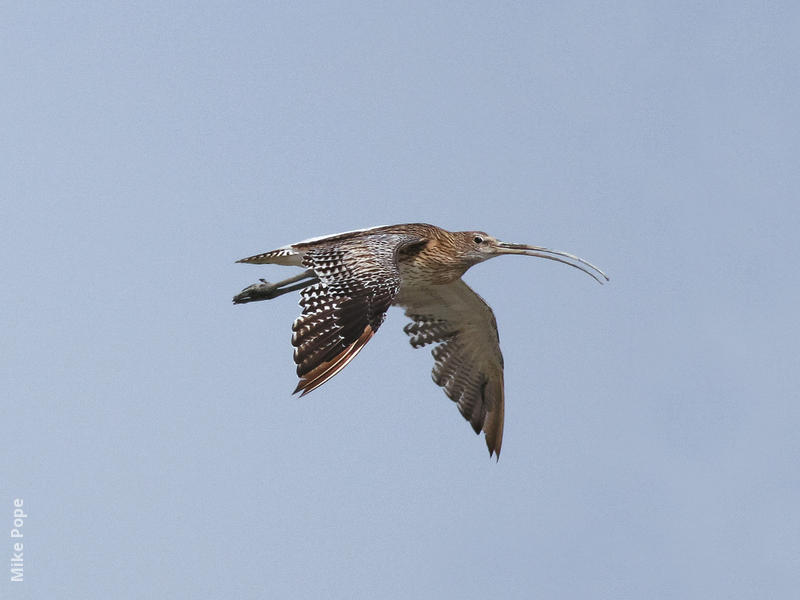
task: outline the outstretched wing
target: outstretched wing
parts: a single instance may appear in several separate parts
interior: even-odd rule
[[[410,344],[416,348],[431,344],[436,344],[432,351],[435,362],[432,374],[434,382],[443,388],[448,397],[455,402],[464,418],[469,421],[476,433],[485,432],[490,455],[494,453],[499,457],[502,441],[504,417],[504,395],[503,362],[495,317],[490,307],[460,279],[452,283],[421,288],[403,288],[394,303],[405,308],[405,313],[412,321],[403,329],[410,337]]]
[[[423,242],[421,238],[411,235],[381,233],[327,243],[317,243],[303,249],[302,265],[314,272],[320,281],[301,290],[302,315],[293,323],[294,358],[300,380],[295,391],[304,395],[320,386],[344,368],[366,344],[380,327],[400,285],[400,278],[397,262],[397,252],[402,248]]]

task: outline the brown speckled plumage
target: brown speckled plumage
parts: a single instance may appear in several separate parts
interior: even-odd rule
[[[583,270],[602,283],[607,277],[598,268],[572,255],[539,247],[503,243],[480,231],[450,232],[435,226],[417,223],[373,228],[307,240],[237,261],[255,264],[270,263],[304,267],[304,273],[276,284],[265,282],[248,287],[234,298],[235,304],[267,299],[299,289],[301,313],[292,326],[294,355],[299,381],[296,391],[304,395],[320,386],[344,368],[377,332],[390,305],[402,306],[411,322],[404,328],[414,348],[432,345],[434,382],[453,400],[477,434],[484,430],[489,453],[500,455],[504,417],[503,357],[500,351],[496,320],[490,307],[460,279],[471,265],[501,254],[523,254],[555,260]]]

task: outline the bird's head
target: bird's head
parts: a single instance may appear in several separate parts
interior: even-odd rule
[[[601,284],[609,280],[608,276],[600,269],[587,261],[570,253],[552,250],[544,247],[504,242],[500,241],[484,232],[478,231],[457,232],[460,259],[471,266],[493,257],[508,254],[517,254],[542,258],[559,262],[578,269],[589,275]]]

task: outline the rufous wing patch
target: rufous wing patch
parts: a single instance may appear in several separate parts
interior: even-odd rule
[[[343,369],[363,348],[376,332],[367,324],[362,334],[352,343],[346,347],[338,354],[330,360],[323,362],[301,377],[299,382],[293,393],[302,392],[301,397],[312,391],[323,384]]]

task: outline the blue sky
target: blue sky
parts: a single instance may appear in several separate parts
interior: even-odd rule
[[[25,502],[25,583],[0,582],[2,598],[280,597],[293,598],[790,598],[800,586],[800,418],[797,337],[800,147],[799,10],[793,3],[457,4],[358,4],[26,3],[4,8],[0,48],[4,84],[0,222],[3,267],[0,381],[4,418],[0,521],[11,530],[14,497]],[[297,298],[233,307],[229,298],[257,278],[281,279],[293,270],[233,264],[236,259],[312,236],[372,225],[421,221],[574,252],[601,266],[613,279],[606,287],[556,263],[520,257],[502,257],[474,268],[464,278],[496,311],[506,368],[506,427],[499,464],[430,378],[431,357],[406,341],[402,312],[393,309],[379,334],[344,372],[304,399],[289,396],[296,383],[289,339]],[[12,540],[5,532],[0,549],[10,556]]]

